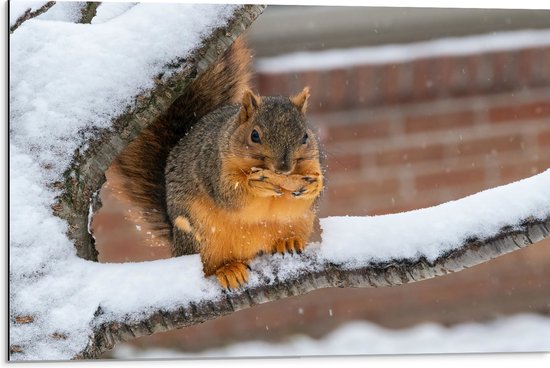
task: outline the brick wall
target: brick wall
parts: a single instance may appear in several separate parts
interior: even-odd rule
[[[550,166],[550,47],[464,56],[421,59],[398,64],[364,65],[320,72],[313,71],[281,74],[259,74],[255,84],[262,94],[293,94],[307,84],[311,87],[310,120],[318,128],[325,151],[329,184],[322,210],[324,214],[377,214],[402,211],[439,203],[534,174]]]
[[[344,69],[273,74],[259,73],[254,83],[262,95],[291,95],[309,84],[312,93],[308,117],[317,128],[326,154],[328,186],[321,205],[321,215],[367,215],[391,213],[439,204],[535,174],[550,167],[550,47],[464,56],[429,58],[388,65],[358,65]],[[548,269],[550,258],[550,241],[510,254],[488,263],[459,273],[415,284],[379,289],[328,289],[260,306],[182,330],[137,339],[133,344],[143,347],[151,345],[196,350],[245,339],[280,339],[290,333],[304,333],[320,336],[346,321],[365,318],[389,327],[402,327],[425,321],[434,321],[446,324],[491,318],[499,315],[523,312],[550,313],[550,275]],[[168,256],[167,250],[145,250],[145,257],[133,226],[122,221],[124,209],[111,200],[104,200],[104,210],[94,222],[96,233],[104,260],[141,260]],[[124,232],[129,246],[122,252],[124,240],[117,236],[117,228]]]

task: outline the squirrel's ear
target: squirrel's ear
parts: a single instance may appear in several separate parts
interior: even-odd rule
[[[261,97],[257,96],[250,90],[246,90],[243,95],[242,101],[242,105],[239,114],[240,122],[243,123],[249,120],[256,110],[261,102]]]
[[[309,91],[309,87],[306,86],[300,93],[290,98],[291,102],[298,108],[298,110],[305,114],[305,113],[307,109],[307,105],[308,99],[310,95]]]

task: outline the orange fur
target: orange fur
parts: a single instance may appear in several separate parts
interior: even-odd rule
[[[303,207],[302,201],[292,198],[256,198],[246,207],[236,212],[216,208],[214,203],[208,198],[204,197],[194,201],[191,206],[191,212],[198,225],[196,230],[201,236],[203,240],[200,251],[206,276],[213,274],[221,267],[233,261],[246,262],[262,252],[277,252],[277,241],[281,239],[299,238],[304,244],[309,237],[313,226],[314,214],[312,210],[300,211],[291,211],[289,207]]]
[[[207,196],[194,200],[190,207],[190,214],[195,220],[197,234],[203,239],[200,251],[206,276],[216,273],[221,283],[225,284],[224,277],[233,280],[232,271],[224,271],[226,265],[236,262],[245,263],[261,252],[301,251],[308,240],[312,231],[315,213],[312,205],[322,188],[322,178],[318,161],[304,162],[300,168],[311,171],[302,171],[302,175],[316,175],[317,181],[311,195],[295,198],[290,191],[282,189],[280,196],[272,192],[270,196],[257,195],[256,188],[249,185],[249,178],[254,177],[254,173],[247,173],[243,167],[243,160],[229,159],[222,164],[222,182],[226,185],[228,190],[244,190],[244,201],[239,209],[221,209]],[[285,178],[274,176],[278,181]]]

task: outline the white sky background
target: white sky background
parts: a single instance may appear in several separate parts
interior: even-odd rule
[[[27,150],[24,143],[28,137],[35,143],[39,144],[42,137],[41,132],[46,131],[57,142],[64,139],[64,134],[70,133],[71,129],[76,128],[68,125],[61,126],[59,130],[50,131],[47,125],[43,128],[37,131],[31,124],[22,130],[18,130],[25,125],[22,125],[16,128],[17,132],[25,131],[30,134],[26,138],[23,134],[19,134],[12,141],[16,145],[12,147],[11,156],[12,169],[17,170],[16,166],[25,168],[27,172],[11,172],[10,180],[15,179],[20,180],[14,186],[12,181],[12,188],[16,190],[13,194],[17,197],[12,197],[10,192],[10,199],[12,207],[10,211],[23,210],[28,204],[32,205],[26,210],[26,214],[34,216],[34,221],[44,226],[45,231],[39,239],[31,239],[35,234],[27,232],[28,228],[24,227],[20,227],[20,223],[13,223],[12,221],[17,219],[15,212],[10,220],[12,228],[17,230],[12,240],[23,239],[32,242],[46,238],[53,243],[53,239],[59,238],[59,243],[65,243],[67,239],[61,239],[59,233],[63,233],[62,228],[63,224],[48,214],[48,204],[51,203],[51,194],[44,190],[43,186],[44,182],[52,178],[49,174],[42,176],[43,174],[30,153],[22,153]],[[29,301],[35,300],[34,306],[40,303],[43,303],[44,308],[51,308],[58,301],[67,296],[67,292],[75,292],[75,285],[68,285],[67,280],[70,279],[71,271],[76,272],[76,270],[71,268],[61,270],[64,272],[52,272],[52,277],[42,281],[41,287],[37,290],[34,286],[22,292],[29,297]],[[191,271],[194,277],[200,277],[200,266],[196,259],[190,256],[188,260],[172,260],[164,261],[160,264],[151,263],[144,267],[150,267],[151,272],[155,273],[155,266],[160,272],[160,269],[171,269],[170,273],[160,273],[158,280],[180,270],[185,263],[189,262]],[[104,268],[103,279],[100,276],[96,284],[88,285],[90,287],[100,287],[111,280],[122,278],[132,270],[135,266],[131,265],[119,266],[116,265],[111,268],[112,273]],[[46,100],[46,105],[42,104],[43,101],[34,101],[37,113],[43,114],[44,113],[49,114],[53,112],[52,116],[58,113],[49,109],[39,110],[52,105],[52,100],[48,100],[48,95],[41,96]],[[112,309],[120,308],[118,312],[122,312],[136,308],[142,307],[139,301],[134,301],[138,304],[127,305],[121,304],[114,298],[111,302]],[[43,311],[46,313],[51,313],[48,318],[62,318],[66,310],[54,310]],[[170,297],[169,293],[178,290],[166,290],[164,294],[160,293],[158,303],[164,304]],[[78,298],[84,303],[89,302],[95,303],[97,299],[92,300],[84,298],[80,299],[83,295],[86,290],[80,290],[83,294],[77,293],[74,295],[75,303]],[[199,287],[199,292],[204,292],[208,295],[212,290],[212,283],[206,282],[203,287]],[[49,254],[55,257],[61,257],[57,249],[48,249],[42,248],[45,254]],[[25,265],[22,269],[31,269],[34,267],[31,263],[38,264],[44,259],[29,259],[29,264]],[[64,161],[58,162],[50,157],[46,157],[46,161],[56,163],[57,167],[62,167]],[[27,201],[27,197],[34,191],[35,199],[42,198],[40,202],[32,201]],[[123,284],[131,290],[143,286],[136,282],[133,287],[132,284]],[[100,297],[109,293],[109,289],[102,292],[96,293],[94,297]],[[90,265],[87,272],[96,273],[96,265]],[[39,325],[48,331],[59,326]],[[546,176],[542,176],[543,183],[547,183],[550,176],[547,171]],[[77,260],[80,272],[84,266],[83,260]],[[17,186],[21,186],[30,190],[17,191]],[[58,290],[57,296],[53,293],[47,293],[54,288]],[[53,230],[56,233],[46,237],[43,235]],[[77,309],[80,307],[87,307],[76,303],[73,307]],[[151,290],[155,290],[153,281],[151,284]],[[44,156],[35,156],[36,159],[44,158]],[[13,53],[11,57],[17,57],[17,53]],[[523,6],[528,6],[528,2],[522,3]],[[541,193],[535,191],[534,196]],[[38,202],[39,208],[34,208]],[[30,221],[27,216],[24,221]],[[498,6],[505,6],[501,2]],[[72,256],[67,257],[73,261]],[[16,102],[12,106],[17,107]],[[74,145],[74,141],[68,144]],[[68,256],[65,253],[62,258]],[[42,348],[50,348],[46,346]],[[37,79],[40,81],[44,79]],[[58,97],[54,95],[53,98]],[[151,273],[145,272],[149,275]],[[72,134],[77,130],[75,129]]]

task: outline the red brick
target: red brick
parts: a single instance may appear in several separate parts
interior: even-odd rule
[[[260,95],[288,95],[289,88],[287,80],[287,74],[259,74],[257,77],[257,83]]]
[[[512,51],[505,51],[491,54],[492,58],[493,78],[493,90],[498,91],[507,90],[508,88],[517,84],[516,59],[516,53]]]
[[[373,65],[373,74],[372,83],[373,83],[372,87],[375,93],[374,98],[373,105],[377,106],[385,104],[388,101],[384,101],[384,88],[383,84],[384,84],[383,72],[385,65]]]
[[[378,93],[377,87],[375,81],[375,71],[373,65],[366,65],[362,66],[358,66],[353,69],[352,75],[355,80],[356,89],[355,92],[355,97],[359,105],[363,105],[364,106],[369,105],[376,100]]]
[[[485,179],[485,173],[484,169],[478,168],[469,168],[467,169],[463,169],[451,170],[447,172],[440,172],[429,174],[420,175],[415,178],[415,186],[417,190],[430,190],[463,185],[470,185],[476,183],[483,183]]]
[[[545,168],[539,163],[531,161],[525,161],[525,162],[513,164],[507,164],[499,168],[500,178],[504,183],[508,183],[532,176],[545,170]]]
[[[412,211],[413,210],[421,209],[438,205],[443,202],[434,198],[418,197],[413,200],[396,202],[396,204],[386,208],[382,207],[378,207],[374,208],[370,211],[373,214],[380,215],[396,213]]]
[[[459,57],[457,65],[458,67],[456,73],[461,77],[457,77],[458,80],[454,95],[459,94],[466,93],[466,94],[474,92],[478,90],[477,82],[478,72],[478,65],[479,59],[477,55],[471,56]]]
[[[436,130],[446,130],[459,128],[470,127],[474,125],[474,115],[472,111],[462,111],[458,112],[453,112],[444,114],[426,115],[407,117],[405,121],[405,131],[408,133],[415,133]]]
[[[538,135],[538,143],[541,148],[543,147],[546,148],[550,148],[550,131],[540,131]]]
[[[547,85],[548,82],[550,82],[550,48],[537,48],[532,50],[532,60],[529,72],[531,76],[530,86],[536,86]]]
[[[534,72],[536,60],[536,50],[532,49],[524,49],[519,51],[517,59],[517,71],[518,81],[524,86],[530,86],[534,79]]]
[[[327,82],[328,87],[327,89],[328,93],[327,100],[327,108],[334,110],[341,109],[349,104],[347,97],[349,89],[348,86],[350,78],[346,69],[337,69],[328,71],[327,76],[328,81]]]
[[[437,72],[434,73],[434,77],[435,83],[434,87],[438,92],[439,95],[463,95],[466,93],[471,92],[477,89],[477,85],[476,81],[477,75],[477,55],[475,56],[468,56],[462,57],[458,56],[452,57],[445,57],[437,59],[436,65],[435,65]]]
[[[497,152],[519,150],[521,149],[523,142],[521,135],[517,134],[508,136],[492,137],[482,139],[468,140],[463,141],[457,144],[456,153],[461,156],[470,155],[485,155]]]
[[[367,198],[372,198],[378,196],[396,195],[399,191],[399,180],[395,178],[388,178],[390,179],[378,180],[366,180],[362,179],[351,181],[348,183],[335,185],[329,183],[327,190],[328,197],[330,201],[358,201]]]
[[[441,95],[447,95],[454,85],[454,72],[456,67],[455,62],[455,58],[451,56],[443,56],[438,59],[438,61],[436,65],[438,85],[439,91]]]
[[[436,94],[435,84],[434,59],[420,59],[413,61],[413,94],[412,98],[415,100],[429,99],[434,97]]]
[[[327,142],[337,142],[375,139],[388,137],[390,133],[390,121],[381,121],[379,122],[367,122],[358,124],[354,124],[335,126],[329,126],[327,134]]]
[[[489,110],[489,120],[494,123],[506,122],[513,120],[531,120],[546,117],[550,117],[550,101],[541,100],[541,101],[532,102],[520,105],[505,105],[494,107]]]
[[[539,80],[543,83],[550,83],[550,47],[547,48],[543,50],[540,65],[541,65],[540,70]]]
[[[293,91],[289,94],[293,94],[299,92],[304,87],[309,85],[310,91],[310,97],[308,101],[308,111],[309,113],[318,111],[319,110],[326,106],[326,97],[324,93],[326,89],[325,82],[325,77],[324,73],[313,71],[305,71],[297,74],[297,81],[298,89],[295,91]]]
[[[480,54],[475,56],[476,60],[477,77],[475,81],[476,89],[476,93],[486,93],[491,92],[494,84],[493,79],[493,73],[494,75],[492,56],[491,54]]]
[[[385,151],[377,153],[375,159],[376,165],[391,165],[417,162],[435,160],[442,160],[444,156],[445,146],[441,145],[433,145],[425,147],[413,147],[404,149]]]
[[[381,94],[381,98],[384,103],[392,103],[397,101],[401,93],[400,76],[400,71],[402,66],[398,64],[387,64],[382,67],[381,71],[382,73]]]
[[[362,166],[362,156],[357,153],[342,154],[334,155],[327,151],[327,157],[325,163],[326,167],[329,172],[333,172],[350,171],[359,170]]]
[[[401,103],[405,103],[413,99],[413,89],[414,83],[413,76],[414,78],[413,66],[413,62],[406,62],[399,65],[400,94],[399,99]]]

